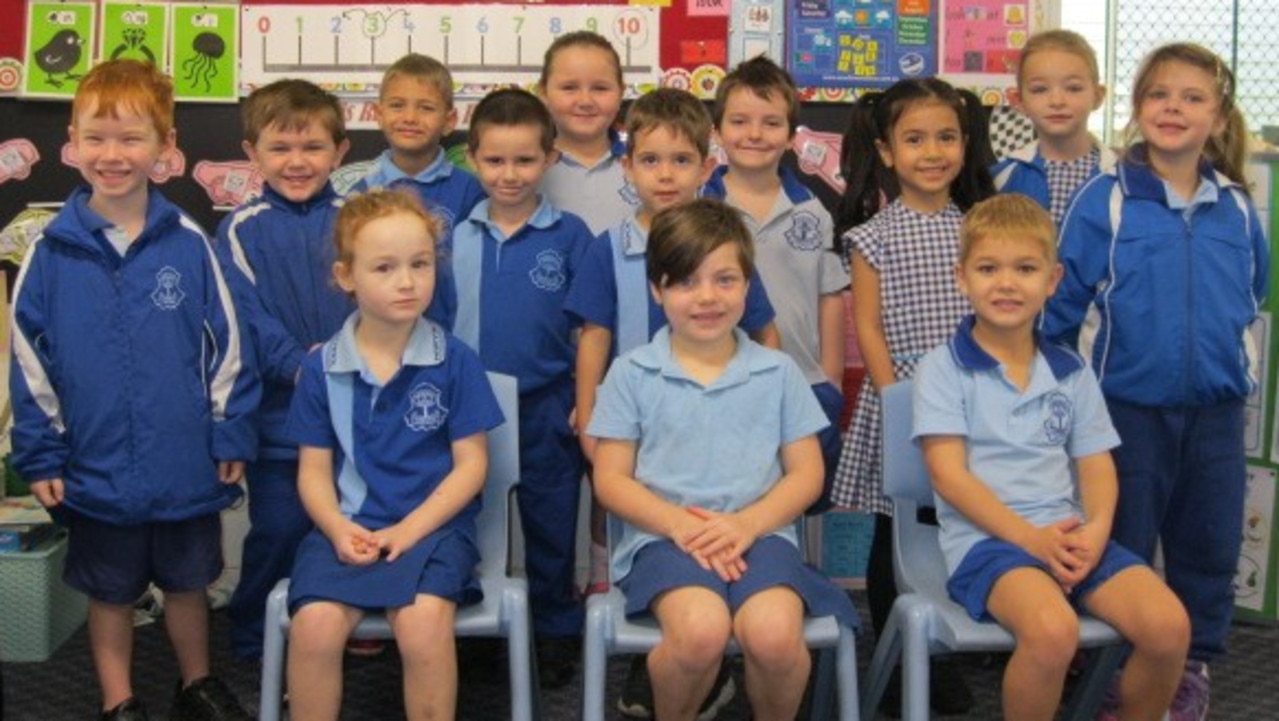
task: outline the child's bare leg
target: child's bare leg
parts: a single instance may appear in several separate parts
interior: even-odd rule
[[[689,586],[672,590],[660,595],[651,606],[662,630],[662,640],[649,654],[647,662],[653,687],[655,717],[664,721],[690,721],[695,718],[700,705],[714,684],[732,628],[728,609],[722,598],[705,588]]]
[[[346,642],[362,616],[362,611],[336,602],[323,601],[309,603],[301,607],[294,615],[290,625],[287,667],[287,678],[289,693],[290,718],[300,721],[336,721],[340,711],[342,692],[342,661]]]
[[[89,635],[94,663],[102,693],[104,710],[113,709],[133,695],[130,672],[133,643],[133,610],[131,605],[111,604],[91,599],[89,603],[88,618]]]
[[[1002,692],[1005,719],[1052,721],[1059,703],[1066,673],[1078,643],[1078,617],[1055,580],[1039,568],[1024,567],[1007,572],[995,584],[988,598],[988,611],[1016,637],[1016,646],[1004,674]]]
[[[1135,566],[1118,573],[1086,597],[1085,604],[1090,612],[1112,624],[1134,647],[1120,677],[1121,719],[1132,721],[1143,719],[1157,721],[1168,710],[1182,676],[1190,637],[1190,623],[1184,608],[1173,592],[1147,567]]]
[[[734,634],[742,647],[745,665],[746,690],[751,703],[753,717],[759,721],[790,721],[796,717],[810,671],[811,661],[803,636],[804,609],[802,600],[791,588],[779,586],[755,594],[744,603],[733,618]]]
[[[166,630],[175,651],[184,687],[209,674],[208,631],[209,627],[208,602],[204,589],[194,591],[176,592],[165,592],[164,613]]]
[[[455,718],[458,676],[454,632],[455,603],[433,595],[419,594],[412,605],[387,612],[402,657],[405,711],[409,721],[420,721]]]

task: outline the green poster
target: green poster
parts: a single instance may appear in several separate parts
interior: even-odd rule
[[[29,5],[25,55],[26,73],[22,93],[27,96],[60,97],[69,98],[74,95],[79,81],[90,68],[94,41],[94,5],[90,3],[58,2],[35,2]]]
[[[102,5],[101,39],[99,53],[99,60],[127,58],[151,62],[164,71],[167,52],[168,5],[136,2],[113,2],[109,0]]]
[[[177,98],[181,100],[238,102],[238,6],[174,5],[171,36],[172,60],[170,68],[174,81]]]

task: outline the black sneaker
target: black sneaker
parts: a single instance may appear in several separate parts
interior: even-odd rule
[[[636,655],[631,657],[627,675],[617,705],[618,709],[625,717],[650,720],[653,716],[653,693],[645,655]],[[724,707],[731,702],[735,694],[735,685],[730,669],[730,662],[726,658],[721,664],[720,669],[711,690],[699,708],[697,721],[712,721]]]
[[[539,686],[544,689],[560,689],[571,683],[576,673],[576,662],[581,653],[580,639],[576,637],[542,637],[535,642]]]
[[[212,676],[206,676],[183,688],[179,680],[171,717],[172,721],[252,721],[252,717],[243,708],[227,686],[220,680]]]
[[[130,697],[112,709],[104,711],[100,714],[100,721],[148,721],[149,717],[142,703],[135,697]]]

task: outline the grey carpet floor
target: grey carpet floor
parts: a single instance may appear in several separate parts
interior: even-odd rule
[[[38,721],[87,720],[96,718],[98,699],[85,630],[81,628],[45,663],[3,664],[5,721]],[[1212,704],[1210,718],[1214,721],[1279,721],[1279,627],[1236,624],[1231,634],[1229,655],[1212,666]],[[376,658],[347,658],[343,718],[352,721],[402,719],[399,659],[393,649]],[[138,628],[134,663],[136,692],[150,708],[152,720],[166,720],[176,678],[175,665],[160,623]],[[974,691],[978,703],[971,713],[949,719],[999,719],[998,700],[1001,658],[974,654],[956,659],[956,664]],[[213,613],[213,665],[250,710],[257,710],[259,665],[232,660],[226,642],[227,622],[223,613]],[[504,680],[465,676],[461,681],[458,719],[484,721],[509,718],[509,695]],[[580,680],[565,688],[542,692],[543,714],[548,721],[567,721],[580,718]],[[741,692],[721,715],[720,719],[748,719],[750,710]],[[626,671],[623,663],[615,660],[609,669],[610,699],[615,699]],[[870,634],[862,634],[857,650],[863,672],[872,652]],[[863,593],[853,594],[866,619]]]

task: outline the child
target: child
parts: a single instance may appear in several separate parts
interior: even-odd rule
[[[639,201],[626,179],[621,163],[626,147],[613,128],[623,96],[623,80],[620,58],[608,39],[590,31],[575,31],[557,37],[546,52],[538,89],[555,122],[557,159],[544,176],[542,190],[554,206],[570,211],[585,220],[595,236],[632,216]]]
[[[673,88],[662,88],[641,96],[631,105],[626,122],[627,139],[623,167],[640,203],[635,213],[608,231],[588,248],[583,266],[566,303],[566,309],[582,326],[576,361],[577,394],[576,423],[587,459],[593,455],[594,440],[580,432],[589,423],[596,391],[612,359],[649,341],[666,322],[644,279],[645,248],[650,221],[659,210],[693,201],[715,165],[709,150],[712,120],[704,105],[690,94]],[[778,346],[772,311],[761,282],[752,282],[743,327],[767,345]],[[607,590],[607,552],[605,548],[603,514],[593,510],[591,564],[589,593]]]
[[[287,438],[285,424],[299,368],[306,352],[335,334],[354,307],[349,299],[329,281],[335,255],[331,239],[332,224],[342,203],[328,181],[349,147],[339,100],[307,81],[286,79],[255,89],[243,104],[244,150],[265,177],[263,194],[232,212],[220,225],[215,249],[254,338],[264,386],[259,418],[259,458],[246,469],[251,528],[244,542],[240,579],[229,605],[232,650],[239,658],[254,659],[261,657],[266,596],[276,583],[290,573],[298,544],[312,525],[297,495],[297,445]]]
[[[958,250],[958,229],[964,211],[993,192],[989,174],[990,154],[986,120],[976,97],[938,79],[904,79],[882,93],[867,93],[857,100],[844,138],[842,168],[847,184],[837,223],[850,257],[855,329],[867,369],[833,483],[832,502],[877,515],[866,575],[872,622],[878,635],[897,595],[892,567],[891,506],[882,489],[881,464],[882,427],[878,389],[913,376],[918,359],[944,340],[970,307],[951,279]],[[958,714],[972,705],[971,694],[949,672],[949,665],[937,666],[931,704],[939,713]],[[881,211],[882,197],[890,201]],[[895,683],[888,693],[900,691]]]
[[[519,382],[521,471],[518,493],[541,684],[554,689],[567,684],[573,676],[584,616],[574,588],[576,520],[583,466],[580,448],[570,423],[574,400],[572,326],[563,311],[565,296],[578,271],[581,254],[593,237],[581,219],[555,208],[537,192],[544,172],[554,161],[554,127],[547,109],[536,96],[522,90],[506,89],[489,94],[474,109],[467,141],[467,157],[489,197],[456,226],[453,263],[457,293],[456,334],[477,351],[486,369],[515,376]]]
[[[1017,643],[1003,675],[1004,718],[1051,721],[1077,644],[1077,609],[1085,609],[1114,626],[1134,647],[1119,684],[1123,718],[1157,720],[1166,712],[1180,678],[1189,638],[1189,622],[1179,601],[1157,576],[1130,551],[1109,539],[1118,486],[1109,450],[1119,444],[1094,377],[1080,357],[1061,347],[1042,342],[1033,329],[1045,301],[1054,291],[1063,272],[1056,258],[1055,223],[1032,199],[1014,194],[999,196],[975,205],[963,222],[956,281],[976,313],[962,321],[951,340],[930,352],[920,364],[914,392],[914,437],[920,441],[937,498],[940,540],[950,575],[947,591],[976,620],[992,617],[1012,633]],[[1107,709],[1101,719],[1119,719],[1118,709]]]
[[[670,323],[649,342],[620,359],[608,373],[587,432],[597,438],[595,480],[599,501],[624,523],[621,540],[613,549],[613,577],[627,595],[627,615],[653,613],[662,629],[662,640],[648,656],[656,718],[692,720],[716,679],[727,642],[735,636],[743,651],[748,692],[755,719],[794,719],[811,666],[802,631],[804,615],[834,615],[855,626],[855,613],[846,595],[801,560],[793,523],[821,493],[822,459],[815,433],[828,424],[801,371],[785,354],[756,345],[737,327],[744,313],[753,260],[752,237],[735,210],[707,198],[660,212],[653,222],[646,261],[648,282]]]
[[[1050,212],[1054,221],[1059,225],[1073,191],[1099,172],[1114,168],[1116,156],[1110,149],[1101,145],[1088,131],[1088,116],[1104,102],[1105,90],[1100,81],[1096,55],[1083,37],[1070,30],[1057,29],[1034,34],[1022,49],[1017,72],[1017,88],[1009,92],[1013,102],[1033,123],[1039,139],[1010,154],[992,167],[996,190],[1003,192],[1018,192],[1029,196]]]
[[[466,217],[484,196],[481,187],[471,174],[453,165],[441,148],[441,141],[456,128],[457,112],[453,104],[453,80],[448,68],[435,59],[411,52],[393,63],[383,74],[376,111],[379,126],[390,147],[381,154],[372,170],[352,187],[351,192],[362,192],[371,188],[408,186],[418,193],[427,209],[442,220],[439,248],[445,261],[450,250],[453,225]],[[453,306],[452,277],[449,263],[443,261],[437,268],[436,296],[428,308],[428,317],[451,329],[457,308]]]
[[[289,431],[300,443],[298,491],[316,527],[300,545],[290,587],[291,622],[287,674],[291,717],[337,719],[341,704],[343,647],[367,608],[385,609],[404,664],[403,682],[406,716],[414,720],[454,717],[458,687],[453,628],[455,608],[478,601],[476,520],[487,464],[485,432],[504,421],[481,365],[471,350],[422,315],[433,291],[439,222],[407,191],[380,191],[350,197],[336,220],[334,278],[359,306],[335,336],[305,359],[289,418]]]
[[[720,144],[727,156],[728,165],[715,169],[703,195],[721,198],[738,210],[753,235],[757,267],[775,310],[782,349],[801,367],[831,424],[819,434],[826,471],[824,494],[827,498],[842,444],[837,425],[843,406],[842,385],[844,368],[845,326],[843,292],[850,280],[834,250],[833,221],[819,199],[780,163],[798,124],[799,104],[797,89],[787,72],[761,55],[738,65],[718,86],[714,108],[714,120]]]
[[[1127,148],[1118,167],[1093,179],[1081,189],[1062,223],[1060,252],[1066,271],[1058,293],[1047,306],[1043,330],[1047,337],[1075,341],[1096,372],[1122,444],[1114,454],[1123,489],[1115,515],[1114,538],[1147,560],[1162,546],[1166,579],[1188,610],[1193,630],[1189,658],[1172,713],[1173,721],[1204,718],[1209,704],[1208,662],[1223,653],[1233,610],[1233,580],[1241,544],[1246,474],[1244,452],[1245,399],[1257,384],[1257,351],[1248,330],[1268,292],[1269,254],[1266,238],[1243,183],[1246,130],[1235,100],[1233,73],[1217,56],[1199,45],[1178,42],[1152,51],[1137,74]]]
[[[130,685],[134,603],[152,582],[165,592],[165,626],[176,653],[180,675],[170,719],[250,719],[223,683],[209,674],[207,587],[222,570],[220,511],[237,500],[245,461],[253,459],[256,447],[252,413],[260,396],[254,361],[209,241],[199,226],[147,183],[153,165],[175,149],[173,82],[150,64],[124,59],[99,64],[81,80],[72,105],[70,143],[88,187],[77,188],[28,253],[14,289],[11,395],[14,404],[13,463],[34,494],[70,532],[64,581],[89,596],[89,637],[103,702],[102,719],[146,720],[147,712]]]

